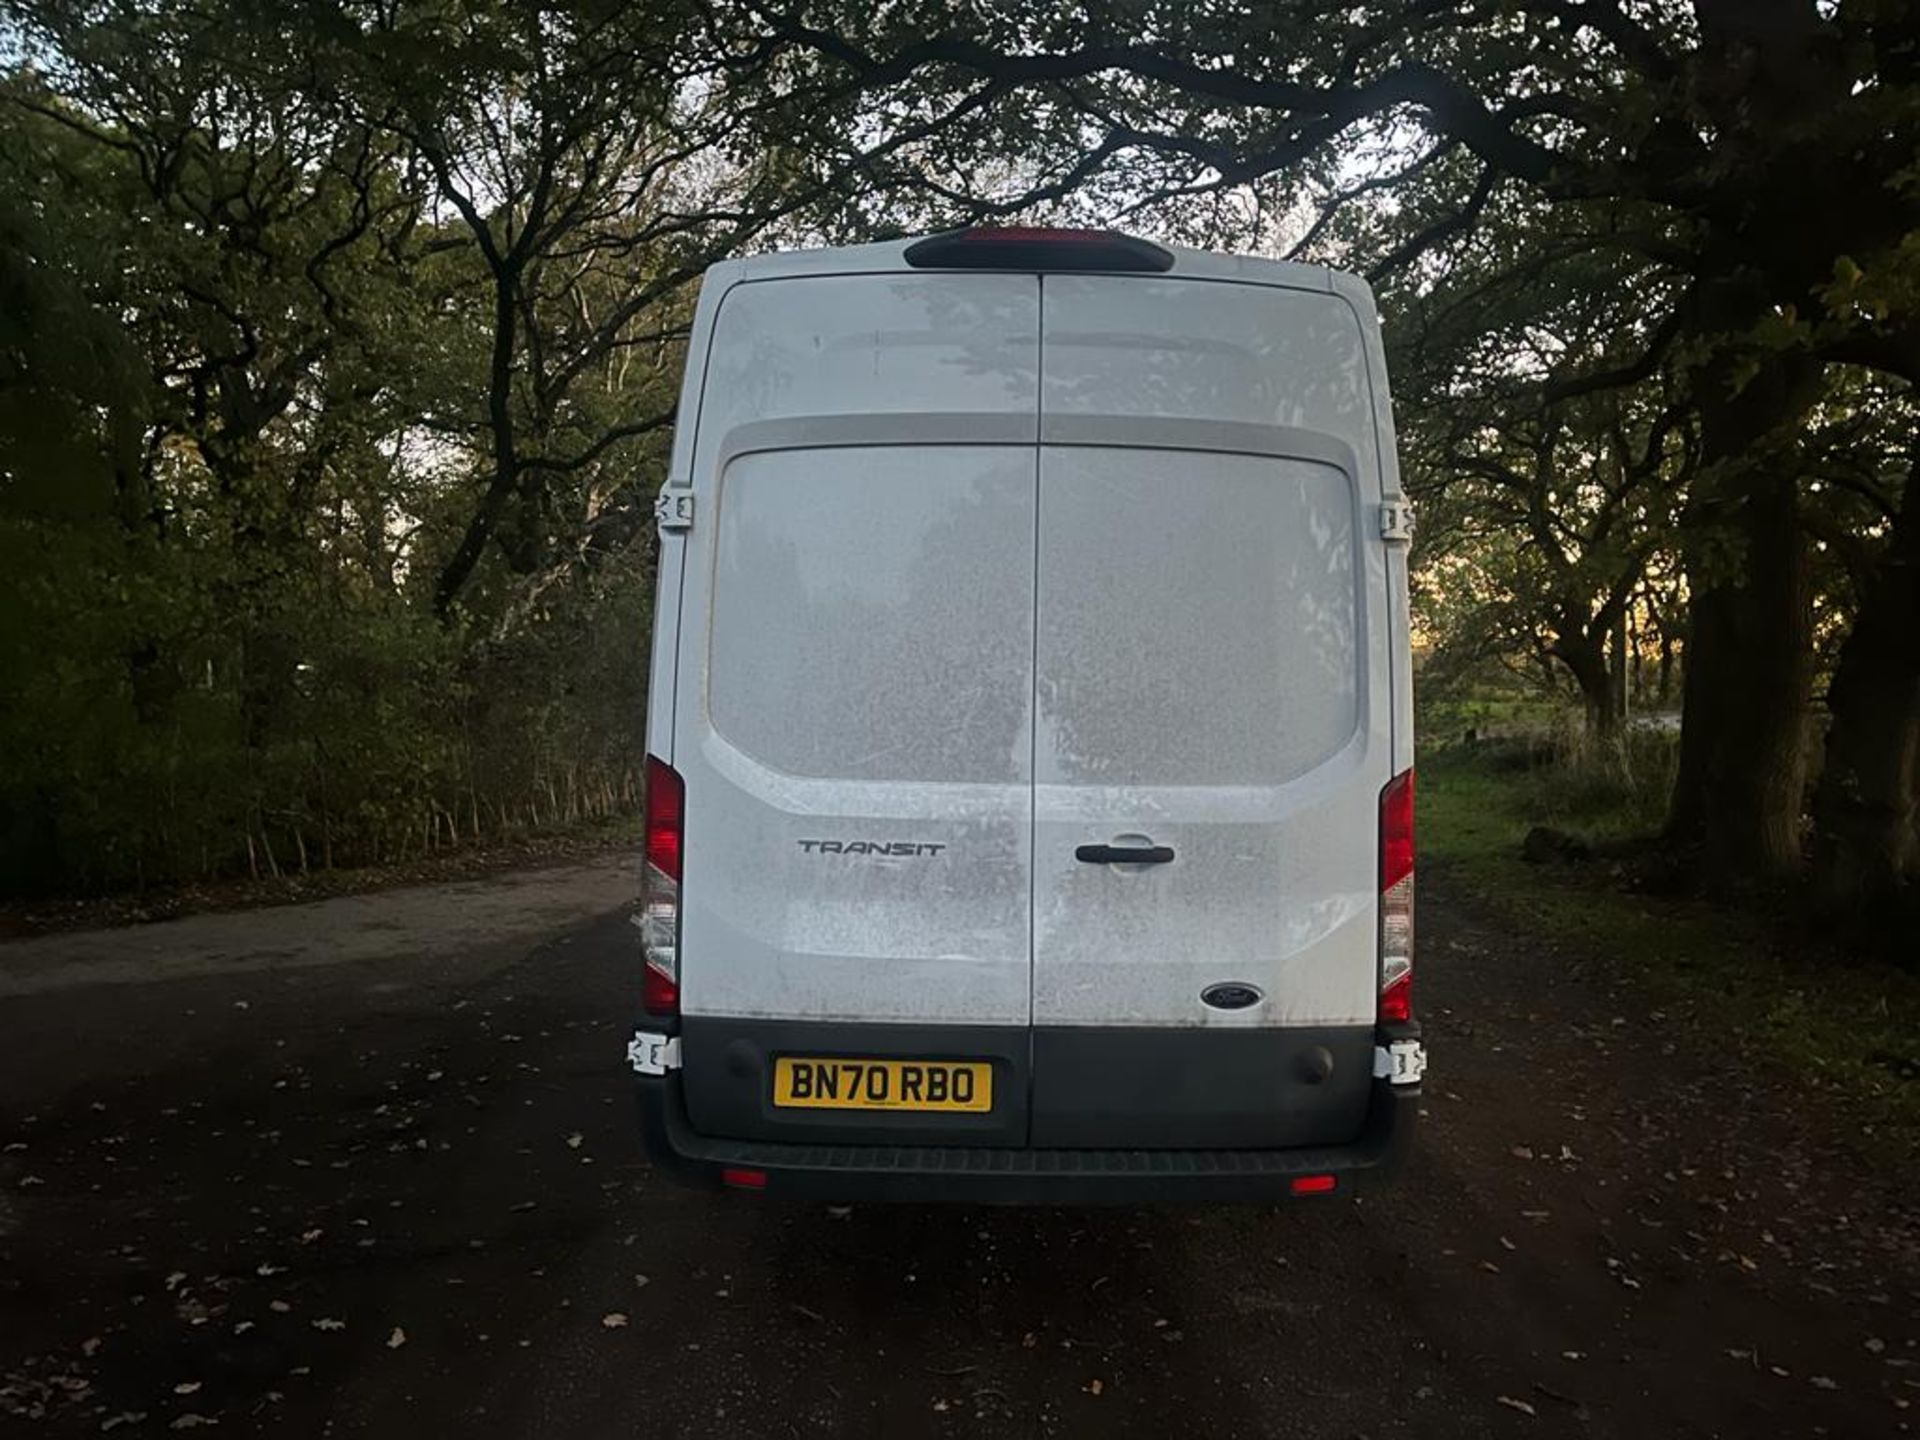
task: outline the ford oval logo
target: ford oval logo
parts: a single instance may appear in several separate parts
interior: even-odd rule
[[[1210,986],[1201,993],[1201,998],[1205,1004],[1213,1008],[1225,1010],[1238,1010],[1248,1008],[1263,1000],[1263,992],[1253,985],[1239,982],[1227,982]]]

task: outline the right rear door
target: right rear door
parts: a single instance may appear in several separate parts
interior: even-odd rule
[[[1373,419],[1360,354],[1362,337],[1350,307],[1333,295],[1191,281],[1048,276],[1043,283],[1043,385],[1036,551],[1032,1143],[1045,1145],[1274,1147],[1345,1141],[1361,1128],[1370,1086],[1377,969],[1377,797],[1390,772],[1385,577],[1379,542],[1368,535],[1379,483],[1362,454]],[[1164,864],[1111,863],[1134,846],[1172,853]]]

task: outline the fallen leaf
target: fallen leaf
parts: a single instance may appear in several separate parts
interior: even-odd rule
[[[613,1329],[626,1327],[629,1323],[629,1317],[623,1312],[610,1312],[602,1316],[601,1322],[604,1328]]]
[[[320,1239],[324,1232],[320,1227],[304,1231],[300,1238],[302,1244],[311,1244]]]
[[[1084,1387],[1085,1392],[1097,1397],[1103,1393],[1104,1385],[1102,1380],[1095,1378]]]
[[[289,1302],[281,1299],[276,1299],[269,1302],[269,1309],[277,1313],[288,1313],[292,1308]]]
[[[125,1411],[111,1416],[102,1422],[100,1428],[104,1432],[109,1432],[125,1424],[141,1424],[147,1419],[147,1412],[137,1412]]]
[[[343,1331],[346,1327],[345,1321],[336,1318],[320,1317],[311,1322],[314,1329],[327,1332]]]
[[[200,1390],[203,1382],[197,1381],[186,1381],[175,1384],[172,1392],[177,1395],[190,1395]]]
[[[386,1343],[388,1349],[397,1349],[407,1343],[407,1337],[405,1332],[402,1328],[395,1326],[391,1332]]]
[[[1497,1397],[1497,1404],[1512,1409],[1532,1417],[1537,1414],[1535,1407],[1528,1402],[1510,1396],[1502,1395]]]
[[[580,1132],[573,1132],[567,1136],[566,1141],[568,1148],[578,1150],[584,1142],[584,1135]]]
[[[213,1418],[193,1412],[188,1412],[172,1420],[169,1429],[179,1431],[215,1425],[219,1422]]]
[[[1510,1148],[1510,1155],[1514,1158],[1522,1160],[1532,1160],[1535,1156],[1530,1147],[1517,1145]]]
[[[650,1278],[643,1274],[636,1273],[633,1278],[637,1288],[643,1288],[650,1284]]]
[[[164,1288],[168,1291],[174,1290],[187,1279],[186,1272],[176,1271],[169,1274],[164,1281]]]
[[[1816,1388],[1827,1391],[1837,1391],[1840,1387],[1832,1378],[1822,1375],[1810,1377],[1809,1383]]]
[[[94,1356],[100,1349],[104,1341],[98,1337],[92,1337],[83,1342],[80,1348],[83,1354],[88,1357]]]

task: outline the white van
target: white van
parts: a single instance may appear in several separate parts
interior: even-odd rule
[[[1376,310],[1362,280],[1323,269],[1169,248],[1107,232],[990,229],[725,263],[708,272],[694,322],[671,470],[660,500],[661,545],[650,695],[642,1025],[631,1046],[648,1149],[660,1167],[702,1182],[806,1197],[1015,1201],[1258,1200],[1335,1192],[1405,1153],[1424,1062],[1412,1016],[1412,743],[1406,564],[1411,515],[1400,491]]]

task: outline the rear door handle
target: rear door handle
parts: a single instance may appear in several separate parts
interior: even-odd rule
[[[1172,862],[1176,856],[1174,850],[1167,846],[1136,847],[1101,844],[1084,844],[1076,848],[1075,857],[1078,861],[1094,864],[1163,864]]]

